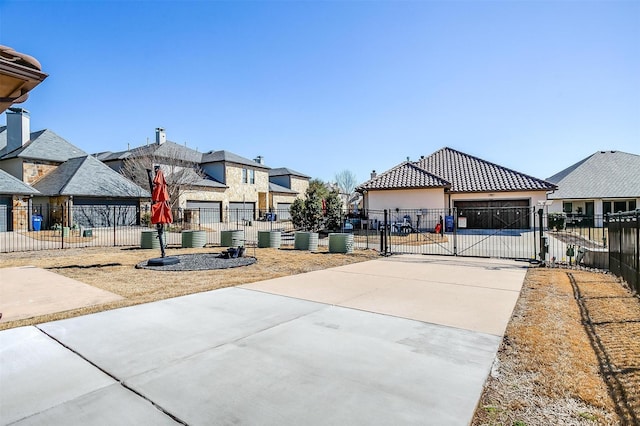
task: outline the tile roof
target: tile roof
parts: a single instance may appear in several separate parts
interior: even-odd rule
[[[265,169],[265,170],[270,168],[253,160],[246,158],[225,150],[220,150],[218,151],[210,151],[204,154],[202,158],[202,163],[225,162],[233,163],[237,164],[250,166],[256,168]]]
[[[279,193],[293,194],[297,194],[299,193],[295,191],[280,185],[274,184],[276,183],[269,182],[269,190],[270,192]]]
[[[449,182],[433,174],[411,162],[407,161],[373,178],[359,186],[356,190],[377,190],[400,189],[431,188],[442,188],[451,186]]]
[[[284,167],[280,168],[274,168],[269,170],[269,175],[270,177],[281,176],[285,176],[289,175],[307,179],[310,179],[310,177],[294,170]]]
[[[428,156],[419,160],[416,164],[431,173],[451,183],[450,192],[492,192],[511,191],[552,190],[555,186],[551,183],[495,164],[450,148],[445,147]]]
[[[47,129],[31,133],[29,142],[18,149],[11,152],[6,152],[6,129],[0,133],[0,138],[3,138],[4,146],[0,140],[0,144],[3,148],[0,151],[0,160],[15,158],[24,158],[48,161],[60,163],[72,158],[87,154],[79,148],[71,144],[51,130]]]
[[[616,151],[599,151],[546,179],[559,187],[555,192],[549,195],[548,199],[583,199],[606,198],[640,198],[640,155]]]
[[[51,196],[58,195],[66,195],[94,197],[131,198],[145,198],[150,197],[150,193],[136,185],[91,155],[73,158],[65,162],[32,186],[45,195]]]
[[[0,169],[0,194],[7,194],[11,195],[15,194],[22,195],[27,195],[31,194],[36,195],[40,193],[30,186],[18,179],[4,171]]]

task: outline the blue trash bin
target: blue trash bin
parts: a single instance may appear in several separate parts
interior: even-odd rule
[[[41,229],[42,220],[42,216],[38,215],[33,215],[32,218],[32,225],[33,231],[40,231]]]
[[[454,217],[452,216],[445,216],[445,232],[453,232],[454,230]]]

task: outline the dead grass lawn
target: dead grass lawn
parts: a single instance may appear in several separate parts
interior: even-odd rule
[[[472,425],[521,425],[636,424],[640,410],[640,302],[612,276],[599,273],[536,268],[528,271],[521,295],[509,324],[494,367],[475,415]],[[587,317],[586,328],[580,305],[574,296],[574,290],[568,272],[573,275]]]
[[[257,262],[251,266],[221,270],[170,272],[141,269],[135,269],[135,265],[150,258],[159,256],[159,251],[124,248],[89,248],[0,254],[0,267],[24,266],[29,265],[47,269],[65,276],[113,293],[123,296],[124,300],[111,303],[17,321],[0,323],[0,330],[14,327],[34,324],[77,316],[95,312],[242,284],[289,275],[297,274],[374,259],[380,255],[374,251],[357,251],[352,254],[341,254],[329,253],[322,246],[317,253],[287,249],[258,249],[248,248],[246,255],[257,257]],[[220,252],[221,248],[185,249],[173,249],[169,248],[166,255],[179,255],[193,253],[209,253]]]

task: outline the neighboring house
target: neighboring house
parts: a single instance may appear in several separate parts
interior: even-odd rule
[[[185,210],[185,220],[207,224],[224,221],[247,221],[265,217],[266,213],[276,209],[287,208],[296,197],[304,196],[309,178],[303,174],[287,169],[272,169],[265,165],[262,157],[251,160],[225,150],[210,151],[202,153],[167,140],[165,130],[157,127],[155,143],[115,153],[107,152],[95,154],[97,158],[118,172],[124,167],[127,160],[143,157],[151,158],[162,166],[169,180],[173,179],[172,173],[181,173],[180,179],[189,184],[178,195],[174,205],[179,208],[179,214]],[[173,171],[169,170],[169,165],[176,163],[176,159],[186,166]]]
[[[453,214],[452,208],[456,208],[458,227],[477,229],[510,228],[525,229],[533,226],[533,215],[529,214],[534,206],[546,199],[547,192],[556,188],[552,183],[524,174],[453,149],[445,147],[415,162],[407,161],[379,175],[373,173],[370,180],[358,186],[357,191],[363,194],[365,211],[378,211],[386,209],[393,212],[397,209],[426,210],[439,210],[445,215]],[[434,224],[422,222],[428,227]]]
[[[578,221],[583,224],[601,227],[603,223],[603,216],[609,213],[636,209],[640,204],[640,155],[632,154],[619,151],[599,151],[546,179],[557,185],[558,189],[548,195],[548,200],[553,201],[549,208],[550,213],[566,213],[570,221]]]
[[[30,186],[24,183],[20,180],[0,169],[0,232],[5,232],[9,230],[28,230],[29,222],[28,212],[30,211],[31,198],[35,195],[39,195],[39,192]]]
[[[274,168],[269,170],[270,194],[270,206],[280,215],[279,219],[290,219],[289,210],[293,202],[299,195],[303,197],[309,186],[310,177],[294,170],[287,168]]]
[[[35,212],[43,215],[45,227],[58,223],[68,226],[75,224],[90,226],[102,226],[95,221],[91,224],[86,217],[87,208],[94,210],[115,204],[130,206],[134,211],[139,209],[141,199],[150,197],[149,192],[135,185],[120,175],[48,129],[30,133],[30,117],[26,110],[12,107],[7,113],[7,126],[0,127],[0,169],[37,191],[31,194],[28,216]],[[119,224],[131,224],[132,219],[130,214],[116,218]],[[73,212],[79,212],[78,218],[73,216]],[[103,219],[101,223],[107,223],[108,219]],[[134,222],[138,220],[136,215]]]
[[[115,223],[121,225],[134,225],[139,223],[139,217],[140,199],[150,197],[150,193],[117,173],[95,158],[89,155],[71,158],[33,184],[33,187],[49,200],[49,205],[60,206],[73,205],[73,223],[87,227],[111,226]]]

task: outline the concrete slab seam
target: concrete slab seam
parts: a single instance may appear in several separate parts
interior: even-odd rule
[[[328,307],[334,307],[362,312],[374,315],[413,321],[424,324],[456,330],[460,330],[493,337],[503,337],[504,334],[500,335],[481,331],[476,331],[450,325],[424,321],[419,319],[404,317],[387,313],[377,312],[348,306],[344,306],[340,304],[325,303],[288,295],[276,294],[275,295],[296,300],[309,301],[327,306]],[[262,290],[250,288],[242,288],[242,290],[258,292],[261,293],[274,295],[275,294]],[[229,343],[234,343],[250,336],[245,336]],[[310,314],[308,313],[294,319],[297,319]],[[354,299],[348,299],[343,302],[347,302]],[[273,328],[276,326],[272,326],[267,329]],[[277,325],[285,324],[286,323],[281,323]]]
[[[439,281],[422,279],[408,278],[400,276],[382,276],[375,274],[369,274],[357,272],[341,271],[332,271],[333,273],[337,272],[341,273],[354,275],[376,277],[380,278],[401,279],[407,281],[421,282],[434,283],[457,286],[474,288],[478,288],[490,290],[495,290],[509,292],[515,292],[519,294],[520,290],[513,290],[501,288],[480,286],[460,283]]]
[[[147,401],[160,411],[178,423],[187,426],[188,424],[149,398],[129,386],[120,379],[104,369],[72,348],[62,342],[37,326],[34,327],[45,335],[89,364],[111,378],[119,384],[125,389],[131,392],[141,398]]]

